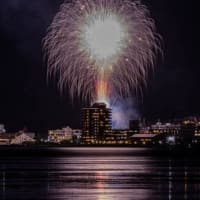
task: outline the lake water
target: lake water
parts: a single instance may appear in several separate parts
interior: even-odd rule
[[[198,155],[189,156],[185,155],[181,156],[163,155],[158,153],[154,150],[147,148],[53,148],[55,149],[37,150],[36,153],[27,151],[26,154],[9,151],[7,156],[6,151],[1,152],[0,159],[0,199],[18,199],[22,200],[25,199],[72,200],[144,200],[150,199],[154,200],[173,199],[186,199],[191,200],[196,199],[200,199],[200,159]]]

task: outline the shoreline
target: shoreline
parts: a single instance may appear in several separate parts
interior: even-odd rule
[[[189,148],[181,147],[176,147],[170,148],[172,147],[144,146],[116,146],[80,146],[39,146],[33,145],[35,146],[0,146],[0,157],[28,157],[26,156],[35,157],[43,157],[47,156],[50,157],[73,156],[86,156],[90,155],[95,156],[108,156],[113,154],[118,156],[118,153],[123,156],[123,155],[134,156],[140,156],[144,155],[147,156],[151,156],[162,157],[162,156],[171,158],[176,157],[176,158],[187,157],[195,157],[199,158],[200,147],[198,146]]]

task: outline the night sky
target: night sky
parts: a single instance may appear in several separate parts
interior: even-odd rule
[[[0,123],[4,123],[9,131],[15,131],[26,127],[34,131],[45,131],[51,128],[59,128],[68,125],[74,128],[78,128],[80,123],[80,110],[83,105],[78,99],[73,104],[68,96],[67,88],[65,94],[60,94],[55,82],[51,81],[47,84],[46,77],[46,65],[43,58],[42,47],[42,40],[45,35],[46,31],[63,0],[5,0],[0,2]],[[200,114],[200,91],[199,93],[200,80],[199,76],[200,72],[197,45],[197,31],[199,24],[197,13],[198,4],[194,1],[178,0],[143,0],[142,2],[147,5],[156,23],[157,29],[163,39],[164,58],[158,60],[154,74],[149,76],[148,85],[143,91],[143,98],[139,94],[137,109],[141,116],[149,120],[176,118]]]

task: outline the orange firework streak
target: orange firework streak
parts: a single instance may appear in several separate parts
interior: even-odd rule
[[[96,97],[97,101],[107,101],[109,98],[109,87],[106,74],[104,70],[101,70],[100,73],[99,80],[97,80],[96,85]]]
[[[96,90],[97,96],[97,100],[107,100],[108,98],[108,85],[107,81],[103,80],[98,80],[96,84]]]

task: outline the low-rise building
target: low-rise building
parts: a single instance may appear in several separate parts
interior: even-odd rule
[[[156,142],[156,137],[158,137],[158,134],[144,134],[138,133],[140,134],[135,134],[131,136],[131,138],[132,144],[137,145],[142,145],[155,144]]]
[[[63,141],[71,141],[73,138],[73,130],[69,127],[64,128],[55,130],[49,130],[48,133],[48,141],[54,143],[61,143]]]
[[[151,127],[150,131],[154,134],[159,134],[174,135],[178,135],[180,132],[181,127],[180,124],[166,123],[157,122],[156,124],[151,125]]]
[[[26,143],[35,143],[36,141],[32,136],[35,134],[29,134],[24,132],[20,132],[17,134],[11,139],[10,144],[20,145]]]
[[[131,144],[130,136],[133,134],[133,131],[128,129],[112,129],[111,133],[108,135],[106,137],[105,143],[108,144]]]

